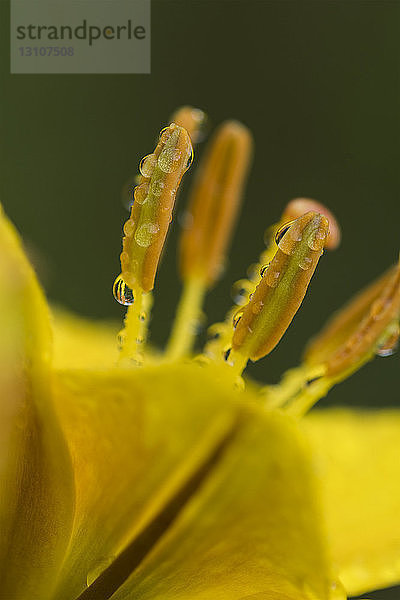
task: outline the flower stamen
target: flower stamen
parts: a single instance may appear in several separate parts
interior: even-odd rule
[[[168,359],[176,359],[190,352],[196,333],[196,326],[201,316],[201,310],[205,294],[219,278],[222,273],[227,249],[237,217],[249,168],[252,151],[252,140],[248,129],[243,125],[235,121],[228,121],[219,127],[199,168],[198,174],[193,186],[189,204],[187,224],[183,231],[179,248],[180,271],[183,282],[183,291],[167,350]]]
[[[189,135],[183,127],[173,123],[162,130],[155,152],[142,159],[140,166],[141,178],[135,190],[135,200],[132,207],[130,217],[124,226],[123,250],[120,256],[121,262],[121,272],[114,285],[114,293],[118,301],[124,304],[130,303],[126,316],[120,359],[134,357],[137,353],[137,346],[145,337],[144,325],[140,317],[144,310],[148,313],[151,300],[148,295],[153,288],[155,276],[172,215],[177,191],[183,175],[191,164],[193,151]]]

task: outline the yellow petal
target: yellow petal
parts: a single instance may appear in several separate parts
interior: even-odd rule
[[[58,308],[53,310],[53,330],[54,340],[53,365],[55,369],[64,369],[103,368],[113,366],[116,362],[118,357],[117,340],[117,334],[119,327],[111,322],[99,322],[84,318]]]
[[[79,598],[108,598],[130,573],[135,572],[112,599],[132,598],[143,600],[202,600],[251,598],[283,600],[328,599],[331,591],[330,569],[321,535],[308,454],[295,423],[283,415],[262,413],[251,407],[255,398],[248,392],[234,400],[229,387],[218,372],[198,367],[169,365],[155,369],[147,368],[123,375],[117,372],[97,378],[69,374],[59,386],[59,402],[74,458],[77,475],[77,520],[69,573],[81,572],[81,589],[87,572],[91,573],[90,582],[125,548],[125,553]],[[142,551],[140,533],[150,528],[153,537],[150,549],[134,572],[133,565]],[[179,504],[169,527],[165,527],[171,498]],[[184,501],[178,492],[189,480],[194,488]],[[191,478],[203,468],[208,463],[206,474],[195,486]],[[72,389],[78,405],[69,405],[68,388]],[[238,414],[242,415],[235,434],[228,438]],[[68,595],[58,594],[57,600],[71,597],[79,591],[76,586]],[[217,458],[212,454],[224,439]],[[121,561],[129,571],[121,573]]]
[[[73,492],[71,465],[54,416],[49,395],[49,383],[50,331],[47,306],[35,276],[25,256],[17,235],[12,226],[0,211],[0,457],[0,583],[1,597],[19,600],[44,600],[50,597],[69,537],[72,516]]]
[[[400,419],[400,411],[390,410],[373,412],[338,409],[312,412],[304,421],[304,425],[313,443],[317,456],[319,473],[322,486],[330,541],[334,558],[338,567],[340,578],[349,594],[358,594],[400,582]]]

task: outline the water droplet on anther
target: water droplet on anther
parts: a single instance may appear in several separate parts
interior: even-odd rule
[[[157,158],[155,154],[149,154],[142,159],[139,165],[139,170],[142,175],[147,178],[151,177],[152,174],[155,166],[157,162]]]
[[[389,335],[378,347],[376,351],[376,354],[381,357],[386,357],[391,356],[397,352],[399,343],[400,329],[398,324],[391,327],[392,332]]]
[[[276,245],[279,245],[279,243],[288,230],[294,222],[294,220],[291,221],[281,226],[277,231],[275,235],[275,241]]]
[[[174,171],[178,168],[179,162],[182,155],[182,151],[178,149],[172,148],[165,148],[160,154],[158,158],[158,165],[161,170],[165,173],[170,173]]]
[[[145,183],[135,187],[134,192],[134,203],[141,205],[143,205],[145,202],[147,198],[148,194],[148,185]]]
[[[241,309],[240,309],[234,313],[232,321],[233,321],[233,327],[236,328],[243,314],[243,310]]]
[[[145,313],[144,311],[139,314],[139,319],[142,323],[143,322],[146,320],[147,316],[146,311]]]
[[[194,157],[194,153],[192,145],[190,151],[190,152],[185,169],[185,172],[190,168],[193,162]]]
[[[268,268],[270,263],[267,264],[262,266],[259,273],[262,278],[265,274]]]
[[[113,286],[113,294],[115,299],[121,304],[125,306],[133,305],[134,301],[134,295],[132,290],[126,283],[120,274],[115,280]]]
[[[134,237],[137,244],[142,247],[146,248],[152,243],[153,235],[159,231],[159,226],[155,224],[151,223],[143,223],[137,230]]]
[[[232,348],[228,348],[228,349],[224,351],[224,360],[227,361],[228,361],[232,350]]]
[[[304,270],[308,270],[311,267],[312,263],[313,262],[311,257],[308,257],[306,256],[302,258],[299,263],[299,267]]]
[[[232,298],[236,305],[242,306],[247,303],[247,295],[250,289],[253,289],[254,285],[250,284],[252,283],[247,280],[243,279],[234,283],[232,287]]]
[[[134,223],[130,218],[129,220],[125,222],[123,229],[125,235],[128,237],[132,235],[135,228],[135,224]]]

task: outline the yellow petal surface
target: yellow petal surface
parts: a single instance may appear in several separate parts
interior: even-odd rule
[[[137,562],[135,539],[157,513],[146,510],[147,515],[137,526],[120,569],[111,567],[82,596],[82,600],[103,598],[146,600],[251,600],[320,600],[343,597],[331,582],[330,569],[319,525],[320,521],[307,449],[295,423],[283,415],[261,413],[252,404],[252,394],[246,393],[237,398],[241,416],[235,432],[192,495],[183,502],[171,523],[157,534],[149,551]],[[134,513],[141,510],[142,501],[162,512],[165,501],[178,488],[167,481],[168,493],[159,492],[151,480],[168,477],[177,482],[176,474],[189,459],[191,469],[209,454],[217,433],[220,439],[228,421],[223,412],[227,392],[208,381],[207,369],[186,371],[170,366],[156,375],[140,375],[131,394],[132,405],[137,405],[136,430],[130,438],[139,440],[133,454],[137,463],[139,487],[131,485],[129,494],[125,492],[124,504],[129,498]],[[133,573],[114,595],[109,591],[127,574],[122,569],[131,567]],[[117,431],[125,430],[126,412],[114,425]],[[111,486],[100,485],[105,504],[109,495]],[[106,404],[113,400],[100,397],[103,415],[107,413]],[[147,457],[142,453],[145,447],[154,448]],[[125,527],[132,517],[125,517]],[[107,477],[115,478],[115,473],[108,473]],[[195,463],[190,455],[197,454]],[[180,390],[175,386],[180,379]],[[103,527],[96,535],[102,535]]]
[[[340,578],[349,594],[354,595],[400,582],[400,411],[390,410],[371,412],[337,409],[312,412],[304,421],[304,426],[313,444],[317,458],[317,468],[322,487],[330,542]]]
[[[51,596],[70,533],[74,495],[71,465],[52,408],[49,391],[50,330],[47,306],[35,276],[23,252],[20,241],[13,227],[0,211],[0,472],[0,597],[9,600],[45,600]]]
[[[52,321],[53,329],[53,365],[55,369],[82,369],[87,367],[96,368],[103,368],[112,366],[116,363],[118,356],[117,341],[118,325],[111,322],[102,321],[98,322],[81,317],[59,308],[54,308]]]
[[[230,397],[231,389],[200,367],[171,365],[142,369],[128,369],[65,371],[54,375],[53,391],[57,409],[73,460],[76,490],[76,512],[72,538],[56,598],[72,600],[85,589],[87,584],[108,565],[130,539],[188,476],[231,425],[235,410]]]

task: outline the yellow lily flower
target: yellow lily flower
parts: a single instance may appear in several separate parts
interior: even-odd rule
[[[324,247],[333,248],[340,237],[332,213],[314,201],[290,203],[282,221],[269,230],[270,243],[250,279],[242,280],[243,293],[224,323],[211,327],[211,338],[201,356],[194,356],[192,349],[204,294],[220,275],[251,157],[251,136],[243,124],[227,122],[217,132],[203,163],[191,199],[188,223],[180,249],[184,292],[165,356],[145,348],[154,281],[180,181],[192,159],[191,139],[196,140],[202,113],[185,106],[163,132],[154,152],[141,163],[141,176],[124,233],[121,272],[114,285],[115,297],[129,307],[117,349],[113,325],[91,323],[58,310],[52,316],[15,230],[1,211],[0,216],[0,411],[0,523],[0,599],[7,600],[335,600],[400,581],[399,412],[382,410],[376,413],[338,409],[305,413],[330,387],[370,360],[375,352],[389,352],[396,338],[400,307],[399,271],[396,267],[360,296],[312,343],[301,366],[287,373],[279,386],[262,387],[240,377],[249,358],[256,360],[274,349],[300,305]]]

